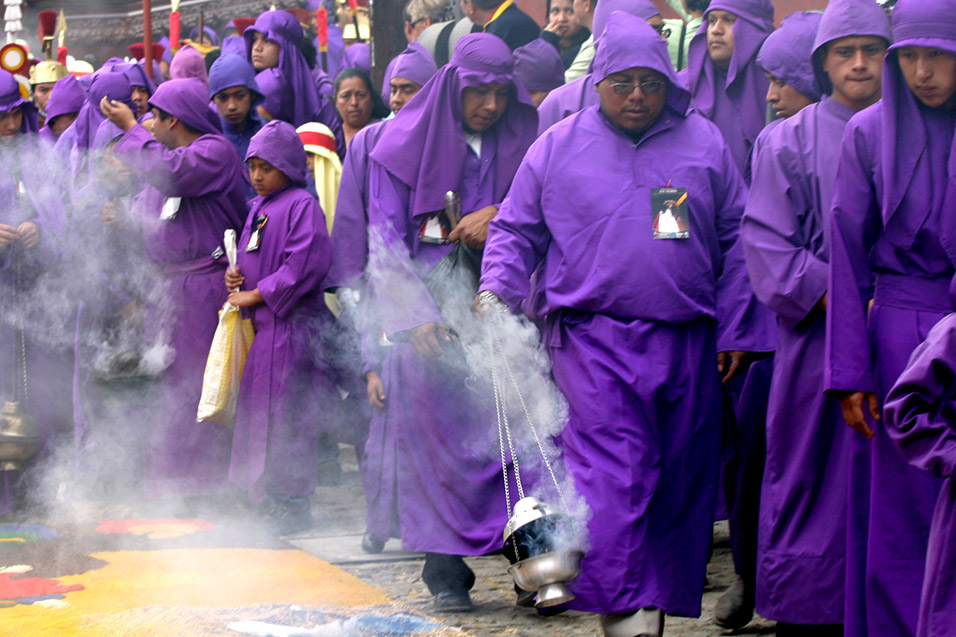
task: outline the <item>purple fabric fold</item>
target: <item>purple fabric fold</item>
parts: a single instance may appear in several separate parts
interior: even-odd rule
[[[820,89],[817,84],[812,61],[813,43],[822,18],[819,12],[797,12],[785,18],[778,29],[769,35],[763,43],[757,56],[757,63],[766,72],[783,81],[814,101],[818,101],[821,96]]]

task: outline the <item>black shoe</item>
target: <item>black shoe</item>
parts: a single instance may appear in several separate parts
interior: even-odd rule
[[[723,628],[734,629],[742,628],[752,620],[754,612],[754,595],[742,579],[738,578],[724,593],[716,603],[714,611],[714,623]]]
[[[372,554],[378,554],[382,552],[385,545],[385,541],[380,539],[372,533],[365,533],[360,544],[364,552]]]
[[[459,592],[448,590],[440,592],[434,596],[434,608],[435,612],[444,613],[456,613],[473,612],[474,608],[468,592]]]
[[[532,591],[518,590],[515,603],[516,606],[526,608],[533,608],[535,604],[536,591]]]
[[[270,496],[263,511],[266,517],[266,523],[273,532],[280,536],[290,535],[314,528],[315,522],[312,516],[310,503],[306,500],[302,503],[284,502]]]

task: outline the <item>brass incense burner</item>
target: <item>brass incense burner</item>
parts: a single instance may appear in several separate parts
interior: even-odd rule
[[[25,462],[34,456],[40,441],[39,430],[35,421],[32,417],[20,410],[20,402],[6,401],[0,414],[0,470],[19,470],[24,468]]]

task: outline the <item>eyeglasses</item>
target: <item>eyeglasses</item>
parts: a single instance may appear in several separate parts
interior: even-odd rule
[[[654,80],[638,83],[623,82],[613,83],[608,86],[618,95],[623,96],[628,96],[633,92],[635,88],[640,87],[642,95],[653,95],[659,92],[667,83],[662,80]]]
[[[672,32],[670,28],[667,27],[663,24],[649,25],[665,39],[669,38]]]

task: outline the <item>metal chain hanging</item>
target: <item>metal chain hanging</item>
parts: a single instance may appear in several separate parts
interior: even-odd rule
[[[25,407],[28,397],[27,366],[24,309],[22,303],[22,264],[24,257],[21,249],[17,249],[14,255],[14,307],[15,317],[14,368],[13,401],[18,402]]]

